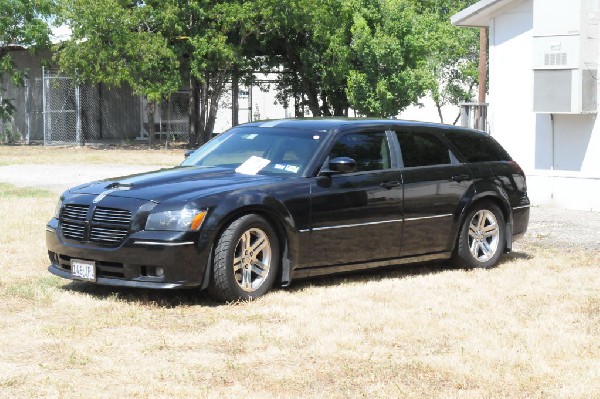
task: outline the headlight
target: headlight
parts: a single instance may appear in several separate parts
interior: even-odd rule
[[[199,230],[207,213],[207,209],[201,209],[185,205],[187,206],[180,210],[169,210],[152,213],[147,218],[145,229],[151,230],[187,231]]]
[[[60,198],[56,206],[54,214],[54,217],[58,219],[60,217],[60,213],[63,205],[63,200],[64,199]]]

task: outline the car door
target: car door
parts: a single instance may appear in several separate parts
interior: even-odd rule
[[[402,213],[402,189],[400,181],[400,173],[397,167],[397,154],[390,150],[391,131],[386,133],[384,128],[342,133],[335,141],[328,155],[328,159],[339,157],[348,157],[354,159],[357,164],[356,170],[350,173],[332,175],[323,185],[323,179],[313,178],[311,186],[311,250],[309,267],[365,262],[373,260],[388,259],[396,256],[400,245],[400,236]]]
[[[455,221],[454,216],[472,181],[472,177],[467,166],[459,162],[447,145],[431,128],[396,128],[396,136],[400,145],[402,182],[404,190],[403,212],[404,220],[400,256],[409,256],[448,251],[453,248],[453,229]]]

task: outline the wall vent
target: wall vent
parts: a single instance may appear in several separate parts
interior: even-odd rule
[[[547,66],[566,66],[567,64],[567,53],[562,52],[564,53],[548,53],[544,54],[544,65]]]

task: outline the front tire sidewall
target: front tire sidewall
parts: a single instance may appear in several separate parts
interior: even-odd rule
[[[496,265],[501,255],[504,251],[506,242],[505,235],[506,230],[504,217],[502,212],[498,206],[489,202],[485,202],[477,204],[469,211],[462,224],[458,240],[457,248],[454,259],[458,266],[469,268],[490,268]],[[488,260],[484,262],[476,260],[470,252],[469,241],[469,226],[474,216],[482,210],[487,210],[493,213],[498,225],[499,242],[494,255]]]
[[[223,232],[219,238],[213,258],[213,278],[209,290],[210,295],[216,299],[225,301],[248,300],[262,296],[272,288],[279,269],[280,259],[279,239],[274,229],[265,219],[258,215],[254,214],[250,214],[241,217],[232,222]],[[251,292],[243,290],[236,280],[234,273],[233,265],[235,254],[236,246],[242,235],[252,229],[260,229],[265,233],[269,241],[271,249],[271,262],[267,276],[260,286]]]

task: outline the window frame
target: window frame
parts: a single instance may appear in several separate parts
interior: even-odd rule
[[[330,141],[324,145],[323,152],[320,160],[317,164],[318,166],[313,176],[318,176],[319,172],[323,169],[328,161],[331,151],[337,142],[343,137],[350,134],[363,133],[384,133],[386,138],[390,155],[390,167],[388,168],[375,170],[359,171],[343,174],[343,176],[357,176],[367,174],[380,173],[395,170],[399,170],[399,148],[395,137],[395,133],[389,125],[376,125],[372,126],[366,126],[354,127],[350,129],[345,129],[330,136]]]
[[[463,160],[460,160],[461,154],[457,152],[453,145],[444,137],[438,129],[430,127],[410,126],[404,126],[400,127],[395,127],[393,132],[394,140],[396,141],[398,157],[399,157],[399,168],[402,169],[429,168],[435,168],[453,166],[464,164]],[[399,134],[425,134],[433,137],[447,149],[449,154],[450,163],[427,165],[409,166],[405,166],[402,150],[402,146],[398,137]]]

